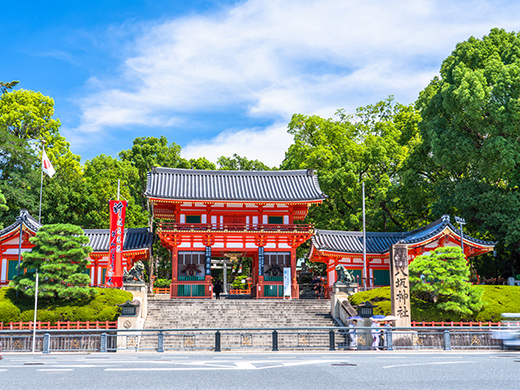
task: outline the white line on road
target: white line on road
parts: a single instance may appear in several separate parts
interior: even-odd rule
[[[39,369],[36,371],[47,372],[69,372],[74,370],[72,369],[56,369],[52,368],[54,369]]]
[[[383,368],[407,367],[415,366],[436,365],[456,364],[467,363],[475,363],[475,361],[449,361],[445,362],[435,362],[419,363],[403,364],[397,365],[383,366]]]
[[[195,362],[183,363],[187,365],[199,365],[199,367],[151,367],[147,368],[143,367],[123,368],[107,368],[103,371],[183,371],[206,370],[262,370],[274,368],[292,367],[302,365],[321,364],[339,362],[336,360],[325,361],[321,360],[314,360],[310,361],[284,362],[280,361],[276,363],[272,361],[267,362],[265,361],[251,361],[247,362],[240,361],[234,362],[234,365],[225,366],[207,362]],[[258,367],[253,364],[264,364],[269,363],[272,365]]]

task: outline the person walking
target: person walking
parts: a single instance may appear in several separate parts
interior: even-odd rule
[[[382,330],[383,336],[383,344],[384,350],[387,350],[388,348],[388,334],[390,331],[391,325],[390,321],[385,321],[383,326],[384,328],[383,332]]]
[[[220,295],[222,291],[222,286],[220,280],[217,280],[214,287],[214,291],[216,296],[216,299],[220,299]]]
[[[358,341],[357,336],[357,320],[355,319],[350,322],[349,327],[350,347],[352,349],[357,349],[357,345]]]
[[[378,321],[374,319],[371,325],[371,334],[373,338],[372,349],[377,350],[379,349],[380,335],[380,325]]]

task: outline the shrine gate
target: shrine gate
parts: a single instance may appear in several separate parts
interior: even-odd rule
[[[408,262],[411,263],[415,257],[425,254],[439,247],[448,246],[461,246],[461,240],[460,231],[451,224],[449,216],[445,214],[442,218],[424,227],[409,232],[397,233],[386,233],[366,232],[366,263],[367,275],[364,274],[365,265],[363,261],[363,233],[359,232],[316,230],[313,236],[309,259],[314,262],[321,262],[327,265],[328,286],[329,292],[337,278],[335,270],[336,265],[342,265],[356,277],[360,286],[364,284],[362,279],[367,278],[367,286],[370,288],[390,285],[389,266],[389,250],[392,245],[398,243],[407,245],[408,251]],[[485,241],[468,236],[464,234],[463,239],[464,255],[468,258],[493,251],[497,242]]]
[[[313,170],[280,171],[223,171],[191,170],[154,167],[148,174],[146,195],[150,203],[157,226],[157,232],[162,244],[172,252],[172,279],[170,291],[170,298],[212,298],[211,257],[237,256],[252,258],[252,288],[251,293],[254,298],[280,298],[283,294],[283,269],[290,267],[291,277],[291,297],[297,299],[299,295],[296,273],[296,248],[311,237],[314,228],[309,224],[299,223],[304,220],[311,205],[320,203],[326,198],[319,186],[317,177]]]

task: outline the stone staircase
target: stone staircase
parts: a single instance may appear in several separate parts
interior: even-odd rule
[[[148,300],[148,315],[144,325],[144,329],[192,329],[209,328],[213,329],[220,328],[265,328],[288,327],[325,327],[336,326],[330,314],[330,301],[326,300],[235,300],[229,299],[213,300],[191,299],[177,299],[173,300]]]
[[[273,329],[278,329],[279,335],[280,350],[297,349],[312,349],[312,344],[318,342],[327,345],[329,335],[325,329],[320,331],[300,329],[288,330],[283,328],[331,327],[336,325],[330,314],[330,300],[235,300],[231,299],[213,300],[192,299],[158,300],[148,300],[148,315],[144,325],[144,329],[186,329],[182,331],[164,331],[163,336],[164,351],[214,350],[216,329],[220,330],[222,351],[251,349],[258,350],[272,350]],[[159,340],[156,332],[143,332],[136,342],[141,350],[157,350]],[[250,328],[268,328],[265,330],[255,330]]]

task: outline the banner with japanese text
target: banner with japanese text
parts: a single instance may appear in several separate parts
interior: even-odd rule
[[[109,257],[105,279],[105,283],[106,287],[119,288],[123,286],[123,275],[122,258],[124,238],[124,224],[127,205],[127,201],[117,200],[109,200],[110,225]]]

